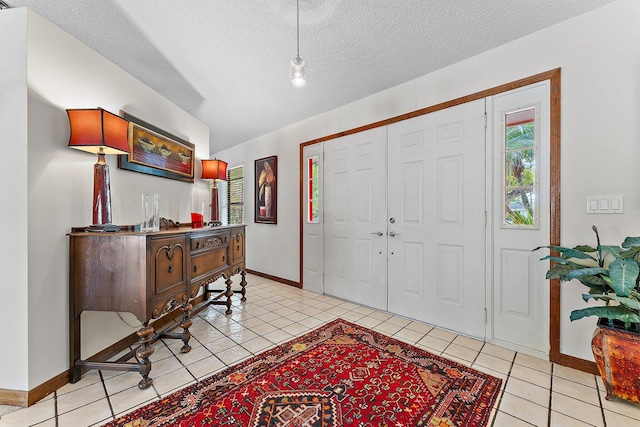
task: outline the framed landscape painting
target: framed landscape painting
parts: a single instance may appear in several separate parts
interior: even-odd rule
[[[277,156],[271,156],[255,160],[255,223],[277,224]]]
[[[188,142],[135,117],[121,110],[120,115],[129,122],[128,138],[129,142],[129,154],[118,155],[118,168],[193,183],[194,179],[194,160],[195,148],[194,144]]]

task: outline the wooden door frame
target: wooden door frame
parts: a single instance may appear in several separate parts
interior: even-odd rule
[[[303,287],[303,226],[304,222],[303,207],[304,186],[303,179],[303,170],[304,164],[303,151],[304,147],[348,135],[387,125],[452,107],[461,104],[491,96],[547,80],[550,82],[550,155],[549,161],[550,171],[550,227],[549,244],[559,246],[561,235],[561,187],[560,183],[561,173],[560,167],[561,145],[561,68],[551,70],[435,105],[376,122],[304,142],[299,145],[300,177],[299,195],[300,201],[300,254],[299,258],[300,270],[300,287]],[[594,362],[561,353],[560,348],[560,296],[560,283],[558,279],[550,280],[550,336],[550,347],[549,358],[551,362],[596,374],[597,370]]]

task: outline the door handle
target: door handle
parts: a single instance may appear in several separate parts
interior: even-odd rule
[[[379,231],[377,232],[372,232],[369,234],[376,235],[379,237],[381,237],[385,234],[383,232]]]
[[[388,231],[388,235],[391,237],[399,236],[402,234],[398,233],[393,232],[395,231],[390,231],[389,233]]]

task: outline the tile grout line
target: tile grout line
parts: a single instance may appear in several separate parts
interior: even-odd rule
[[[599,390],[599,385],[597,380],[595,376],[594,377],[596,392],[598,396],[598,400],[601,412],[604,427],[607,427],[607,423],[605,414],[605,410],[602,403],[602,397]]]
[[[399,327],[399,330],[391,334],[375,329],[382,325],[386,324],[395,316],[387,311],[375,310],[367,314],[363,314],[355,310],[368,309],[369,307],[355,304],[355,307],[347,308],[345,312],[339,315],[335,314],[334,318],[359,317],[358,320],[344,319],[366,328],[369,328],[379,333],[420,348],[417,343],[426,337],[430,337],[429,332],[434,329],[440,329],[432,325],[420,323],[431,328],[430,331],[426,333],[407,328],[412,323],[410,322],[402,326],[392,322],[390,323],[395,327]],[[297,316],[302,314],[307,317],[303,320],[313,319],[314,322],[318,321],[325,323],[332,320],[324,320],[320,319],[314,315],[310,315],[305,312],[305,308],[315,307],[314,302],[318,304],[326,304],[332,306],[322,310],[321,313],[327,312],[348,302],[336,298],[335,301],[328,301],[318,298],[310,298],[305,297],[303,301],[298,301],[294,304],[289,304],[285,307],[293,312],[286,315],[277,313],[280,319],[286,319],[292,323],[287,326],[276,326],[267,321],[260,321],[269,325],[275,330],[286,332],[289,326],[299,325],[301,327],[306,329],[306,331],[297,333],[290,339],[294,339],[315,328],[309,328],[302,319],[298,320],[290,319],[289,315]],[[263,337],[264,334],[259,334],[243,324],[250,319],[256,319],[260,320],[260,316],[266,314],[255,315],[246,310],[242,315],[243,304],[234,304],[234,308],[238,308],[238,313],[241,314],[237,319],[233,317],[227,317],[227,322],[218,321],[218,315],[211,317],[197,315],[201,321],[209,327],[222,333],[225,338],[230,339],[234,342],[234,347],[240,348],[252,355],[256,354],[282,344],[282,342],[278,343],[271,342],[271,346],[256,352],[248,350],[245,346],[245,342],[237,342],[230,338],[232,332],[228,334],[217,328],[218,323],[223,329],[223,323],[239,326],[244,330],[250,331],[259,337]],[[500,412],[510,417],[512,417],[529,425],[532,425],[528,420],[523,420],[517,416],[512,415],[499,409],[505,396],[507,384],[511,382],[511,377],[513,370],[516,365],[523,366],[538,372],[537,368],[526,365],[522,365],[516,361],[518,354],[516,351],[512,358],[508,372],[505,377],[502,391],[501,392],[494,407],[494,415],[489,426],[500,425],[496,421]],[[552,363],[551,367],[547,421],[547,427],[551,426],[554,378],[556,374],[556,365]],[[442,351],[427,348],[426,350],[432,352],[438,356],[448,358],[444,354],[453,344],[470,350],[474,349],[456,342],[457,337],[466,337],[463,335],[455,334],[454,338],[448,342]],[[105,393],[111,414],[111,419],[115,420],[116,417],[111,400],[112,396],[108,394],[106,386],[106,380],[102,371],[98,371],[102,387]],[[600,387],[596,380],[595,390],[598,394],[598,403],[604,427],[607,427],[607,423],[603,399],[599,391]],[[200,381],[193,374],[178,356],[180,354],[172,352],[167,342],[160,340],[169,350],[169,356],[177,359],[181,366],[185,368],[196,382]],[[398,338],[396,335],[404,331],[412,331],[410,335],[414,335],[416,331],[422,336],[417,340],[407,340]],[[54,421],[56,427],[59,425],[59,410],[58,393],[54,390]],[[483,341],[480,348],[475,354],[472,361],[470,361],[470,367],[477,363],[478,359],[489,343]],[[203,359],[218,358],[212,350],[208,348],[195,336],[192,337],[201,345],[209,355]],[[246,359],[247,358],[234,362],[230,365],[221,361],[224,367],[221,369],[226,369]],[[583,382],[569,378],[559,377],[565,380],[581,385],[585,385]],[[376,323],[376,326],[368,326],[361,323],[360,321],[366,318],[368,323]],[[383,320],[379,318],[375,313],[390,315],[390,317]],[[261,294],[267,294],[267,285],[259,287]],[[161,397],[154,383],[153,387],[158,400]],[[270,294],[276,298],[281,298],[282,294],[280,292]],[[279,301],[270,301],[271,304],[279,304]],[[530,384],[537,385],[526,380],[521,380]],[[215,306],[210,308],[219,313]],[[574,399],[589,403],[585,400],[574,398]],[[536,403],[525,399],[529,402],[534,404]],[[570,418],[581,421],[571,416]],[[567,394],[566,397],[573,397]],[[251,309],[255,306],[252,304]],[[285,308],[282,304],[280,307]],[[558,373],[562,372],[558,369]]]
[[[111,414],[111,419],[115,421],[115,412],[113,408],[113,406],[111,402],[111,397],[107,390],[105,380],[101,370],[98,370],[98,374],[100,378],[101,383],[106,396],[107,403],[108,403]],[[57,413],[56,415],[56,426],[57,424]]]
[[[58,395],[57,391],[58,390],[54,391],[54,413],[55,427],[58,427],[59,424],[58,419]]]
[[[551,365],[550,379],[549,398],[548,410],[547,427],[551,427],[552,405],[553,387],[554,377],[555,365],[553,362]]]
[[[506,391],[507,384],[511,376],[511,374],[517,353],[514,353],[509,370],[509,371],[506,376],[502,390],[498,399],[496,403],[496,413],[494,416],[492,423],[492,427],[493,427],[496,421],[501,403],[502,403],[503,398]],[[481,348],[484,348],[484,344],[483,347]]]
[[[555,390],[551,389],[551,392],[563,396],[590,406],[598,406],[600,410],[603,421],[603,427],[607,427],[606,417],[604,412],[605,408],[602,404],[602,399],[600,395],[599,389],[599,385],[597,381],[595,376],[592,377],[595,382],[595,387],[591,387],[584,383],[579,381],[563,377],[559,375],[558,376],[561,380],[573,383],[582,386],[592,388],[594,389],[598,396],[598,405],[595,405],[587,400],[577,397],[572,396],[572,395]],[[582,423],[587,424],[587,422],[577,417],[573,414],[570,415],[563,412],[555,411],[562,415]],[[556,365],[555,363],[551,365],[553,369],[552,372],[555,372],[555,368],[563,365]],[[556,375],[552,375],[552,379]]]
[[[471,360],[471,364],[469,367],[471,368],[476,362],[486,344],[486,342],[485,340],[482,344],[482,345],[480,348],[477,352],[473,360],[472,362]],[[489,369],[492,369],[490,368],[486,367]],[[454,340],[455,342],[455,337]]]

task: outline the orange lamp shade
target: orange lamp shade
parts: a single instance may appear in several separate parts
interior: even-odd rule
[[[211,160],[207,159],[202,159],[202,174],[201,179],[226,180],[227,170],[227,163],[223,161],[216,159]]]
[[[128,131],[128,121],[101,108],[94,109],[68,109],[67,112],[69,119],[71,130],[69,144],[70,147],[93,153],[114,154],[129,154]]]
[[[106,154],[129,154],[128,133],[128,121],[100,108],[94,109],[67,109],[71,129],[69,147],[97,154],[98,160],[94,167],[93,210],[92,225],[103,226],[111,224],[112,218],[109,167],[104,159]]]

